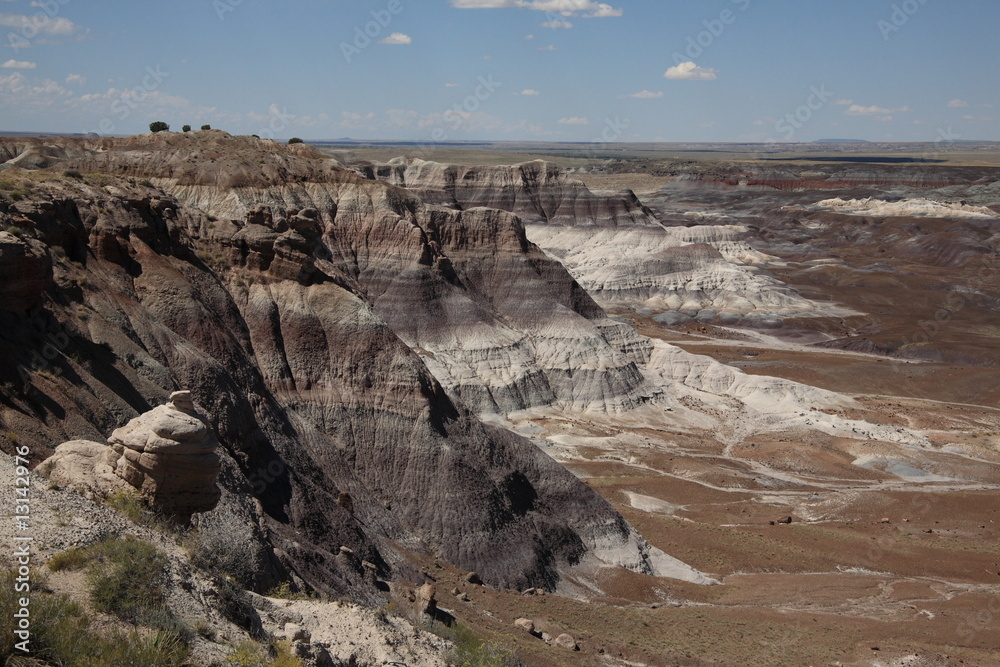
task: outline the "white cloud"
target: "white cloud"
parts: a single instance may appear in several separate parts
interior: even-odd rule
[[[379,41],[380,44],[397,45],[407,45],[412,43],[412,38],[404,33],[395,32]]]
[[[585,15],[586,18],[620,17],[623,13],[623,9],[614,9],[609,5],[601,3],[598,3],[598,7],[590,13]]]
[[[445,87],[450,88],[454,88],[459,87],[459,84],[455,83],[444,83]]]
[[[517,8],[548,12],[566,17],[579,16],[590,18],[620,17],[623,13],[623,9],[617,9],[605,3],[595,2],[591,0],[451,0],[452,7],[459,9],[488,9]]]
[[[845,115],[872,117],[876,120],[883,122],[892,121],[895,113],[902,113],[909,112],[910,108],[906,106],[895,109],[884,108],[877,106],[866,106],[855,104],[851,104],[845,112]]]
[[[947,106],[950,108],[965,108],[969,106],[967,102],[960,99],[955,99],[948,102]]]
[[[539,52],[540,51],[555,51],[558,49],[554,45],[550,44],[544,47],[538,47]]]
[[[561,20],[553,20],[542,23],[540,27],[551,29],[569,29],[573,28],[573,24],[568,21],[559,19]]]
[[[0,65],[0,67],[7,69],[34,69],[37,67],[37,63],[25,61],[18,61],[10,59]]]
[[[840,99],[835,102],[836,105],[844,106],[848,106],[853,104],[853,100],[849,99]]]
[[[81,85],[85,84],[87,79],[83,76],[78,74],[70,74],[65,78],[65,83],[69,85]]]
[[[525,89],[520,92],[514,95],[531,96],[537,96],[541,94],[537,91],[532,89]]]
[[[535,35],[533,34],[527,34],[529,35],[525,35],[524,39],[527,40],[533,40],[535,39]]]
[[[663,97],[664,93],[661,91],[655,92],[643,89],[645,90],[640,91],[640,92],[627,95],[626,97],[640,99],[658,99]]]
[[[29,35],[38,33],[55,36],[68,36],[82,30],[80,26],[63,17],[47,17],[42,12],[32,16],[21,14],[0,13],[0,25],[23,31],[21,37],[30,39]]]
[[[717,77],[718,70],[711,68],[706,68],[698,67],[694,62],[688,61],[679,64],[668,69],[664,74],[664,78],[675,80],[698,80],[702,81],[715,80]]]
[[[557,124],[570,125],[589,125],[589,120],[585,117],[566,117],[559,120]]]

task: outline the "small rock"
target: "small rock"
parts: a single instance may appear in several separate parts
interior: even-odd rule
[[[553,638],[550,634],[546,632],[542,632],[541,634],[541,638],[544,642],[548,643],[552,643]]]
[[[353,500],[350,494],[346,492],[339,492],[337,500],[337,504],[347,511],[348,513],[353,515],[354,511]]]
[[[786,516],[776,520],[776,523],[781,524],[790,524],[794,521],[793,520],[791,516]]]
[[[515,626],[522,629],[531,634],[535,634],[535,627],[534,623],[530,619],[524,618],[519,618],[514,621]]]
[[[465,578],[465,582],[475,585],[482,585],[483,582],[479,574],[473,571],[468,573]]]
[[[891,523],[890,518],[887,517],[883,517],[880,521],[880,523],[887,524]]]
[[[308,630],[297,624],[289,622],[284,625],[284,634],[286,639],[293,642],[300,642],[308,644],[311,640],[311,635]]]
[[[456,587],[451,590],[451,594],[454,596],[458,596],[462,594],[462,591]]]
[[[522,592],[522,595],[528,596],[532,596],[537,595],[539,589],[535,588],[528,588]]]
[[[554,641],[555,645],[569,650],[578,651],[579,648],[574,637],[566,633],[562,633]]]
[[[930,534],[934,532],[933,529],[926,529],[922,531],[925,533]]]
[[[471,598],[466,593],[462,593],[459,597],[458,599],[463,602],[470,602]]]

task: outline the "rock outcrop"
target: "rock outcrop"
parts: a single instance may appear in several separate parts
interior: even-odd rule
[[[21,312],[29,309],[39,302],[43,292],[52,283],[52,263],[47,247],[42,243],[32,238],[20,238],[7,231],[0,231],[0,308]]]
[[[528,223],[540,222],[573,226],[604,226],[657,225],[654,214],[629,190],[614,194],[594,194],[580,181],[568,176],[554,164],[540,160],[511,166],[464,166],[443,164],[414,158],[397,158],[385,164],[365,167],[359,171],[369,177],[411,190],[427,203],[461,209],[488,207],[512,212]]]
[[[38,472],[59,484],[76,488],[100,496],[106,496],[117,490],[131,487],[139,491],[159,512],[186,522],[195,513],[211,511],[219,501],[220,491],[216,483],[220,470],[220,460],[216,451],[217,443],[208,426],[196,410],[188,390],[171,393],[169,403],[137,417],[124,426],[114,431],[109,439],[110,445],[78,440],[65,443],[56,448],[54,454],[39,465]]]
[[[154,506],[166,514],[187,517],[195,513],[209,511],[215,507],[221,497],[216,482],[221,466],[216,450],[217,443],[210,428],[196,410],[189,391],[171,393],[170,402],[138,417],[113,432],[109,438],[109,443],[120,456],[114,472],[149,498]]]

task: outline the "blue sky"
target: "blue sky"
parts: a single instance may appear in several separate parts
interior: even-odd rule
[[[0,130],[124,133],[143,133],[151,120],[165,120],[177,131],[184,123],[284,139],[293,136],[316,140],[343,137],[398,140],[733,141],[811,141],[825,137],[897,141],[934,141],[940,138],[1000,140],[1000,39],[1000,2],[993,0],[623,0],[267,0],[0,0]]]

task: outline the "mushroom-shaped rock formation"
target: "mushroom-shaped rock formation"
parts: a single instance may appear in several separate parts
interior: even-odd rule
[[[132,419],[129,423],[113,432],[108,441],[120,457],[116,462],[115,473],[150,498],[153,504],[165,514],[188,518],[194,513],[209,511],[215,507],[221,497],[216,481],[221,465],[215,450],[218,444],[211,430],[196,410],[188,390],[171,393],[170,402]]]
[[[210,428],[196,410],[189,391],[179,391],[171,394],[169,402],[137,417],[124,426],[115,430],[109,438],[110,445],[84,441],[72,441],[61,444],[50,458],[40,464],[36,471],[57,483],[102,496],[129,486],[136,488],[163,514],[186,522],[193,513],[209,511],[217,505],[221,493],[216,482],[221,467],[220,460],[216,452],[217,442]]]

